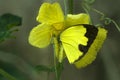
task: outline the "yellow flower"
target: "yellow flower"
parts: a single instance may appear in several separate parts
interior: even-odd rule
[[[87,14],[83,13],[74,15],[70,14],[67,14],[65,17],[60,6],[58,3],[52,3],[54,4],[47,3],[43,3],[40,8],[38,16],[37,15],[37,20],[40,24],[33,28],[31,32],[30,33],[29,39],[29,43],[34,46],[39,48],[43,48],[49,45],[52,41],[53,39],[54,43],[60,45],[55,47],[56,49],[56,56],[60,63],[63,59],[64,55],[64,51],[66,56],[67,57],[70,64],[76,64],[74,65],[78,68],[84,67],[92,62],[95,58],[98,51],[102,45],[106,37],[106,35],[107,31],[103,28],[96,28],[95,26],[91,25],[89,25],[89,17]],[[56,38],[53,38],[54,37]]]
[[[84,24],[88,24],[89,22],[89,17],[88,15],[83,13],[75,15],[70,14],[69,13],[65,19],[65,17],[60,6],[57,2],[56,2],[52,4],[48,3],[43,3],[40,8],[39,11],[37,18],[37,20],[40,24],[33,28],[31,32],[30,33],[29,39],[29,43],[34,46],[39,48],[43,48],[49,45],[52,39],[52,36],[56,36],[60,35],[61,32],[67,28],[73,26],[71,25]]]

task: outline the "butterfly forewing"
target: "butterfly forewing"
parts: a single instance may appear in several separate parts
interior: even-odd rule
[[[61,33],[60,39],[62,43],[64,49],[67,57],[70,63],[74,63],[75,61],[79,59],[79,57],[83,55],[83,51],[82,53],[79,49],[79,44],[84,45],[84,46],[88,44],[87,43],[88,40],[86,36],[85,38],[86,28],[81,25],[77,26],[73,26],[67,29]]]

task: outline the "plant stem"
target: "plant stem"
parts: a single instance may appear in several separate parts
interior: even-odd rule
[[[51,4],[54,0],[50,0]]]
[[[47,79],[45,80],[49,80],[49,73],[51,72],[47,72]]]
[[[64,8],[65,10],[64,13],[66,17],[68,12],[67,7],[67,2],[68,1],[64,0]]]
[[[56,37],[53,37],[54,45],[54,64],[55,70],[56,80],[60,80],[58,76],[57,63],[56,56],[57,56],[59,51],[59,47],[58,42]]]
[[[120,32],[120,28],[117,23],[113,20],[112,21],[114,25],[115,25],[119,32]]]
[[[68,0],[69,8],[69,14],[72,14],[73,12],[73,0]]]
[[[102,17],[102,19],[108,18],[109,17],[105,17],[104,13],[101,12],[95,9],[92,10],[94,11],[101,15]],[[120,32],[120,27],[119,26],[113,19],[109,18],[109,20],[111,20],[114,25],[115,25],[119,32]]]

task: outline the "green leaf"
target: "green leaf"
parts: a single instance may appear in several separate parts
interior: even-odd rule
[[[8,80],[18,80],[16,78],[12,76],[8,73],[7,72],[0,68],[0,74],[6,78]]]
[[[5,13],[7,14],[2,14],[4,15],[0,16],[0,42],[1,42],[8,38],[12,37],[12,34],[10,34],[16,31],[18,31],[18,29],[12,29],[16,26],[20,26],[22,22],[22,21],[21,17],[19,17],[15,15],[9,13]]]
[[[48,67],[44,65],[37,65],[35,68],[36,71],[39,72],[54,72],[54,67]]]

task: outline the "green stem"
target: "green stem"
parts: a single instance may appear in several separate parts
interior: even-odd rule
[[[9,80],[18,80],[16,79],[8,73],[4,71],[4,70],[0,68],[0,74]]]
[[[55,70],[56,80],[60,80],[62,71],[63,69],[63,61],[59,62],[58,63],[57,59],[58,57],[59,59],[60,50],[60,46],[58,42],[57,37],[55,37],[53,38],[54,42],[54,64]],[[56,57],[57,57],[57,58],[56,58]]]
[[[65,11],[64,12],[65,16],[66,16],[68,12],[67,7],[67,2],[68,1],[64,0],[64,7]]]
[[[68,0],[69,8],[69,14],[73,14],[73,0]]]
[[[120,33],[120,28],[117,23],[113,20],[111,20],[118,30]]]
[[[51,3],[55,2],[55,0],[49,0],[50,4]]]
[[[47,79],[45,80],[49,80],[49,73],[51,72],[47,72]]]
[[[58,55],[59,51],[59,47],[58,42],[56,37],[53,37],[54,45],[54,64],[55,70],[56,80],[60,80],[58,76],[57,63],[56,56]]]
[[[82,6],[85,12],[90,16],[90,10],[90,6],[89,6],[85,3],[83,3]],[[90,17],[90,24],[94,24],[92,18]]]
[[[95,9],[92,10],[94,11],[101,15],[102,17],[101,18],[102,20],[106,18],[107,18],[109,17],[105,17],[105,15],[101,12]],[[120,28],[118,24],[112,19],[109,18],[109,20],[111,20],[114,25],[115,25],[119,32],[120,32]]]

